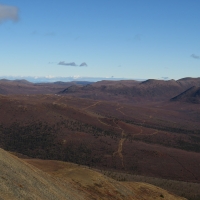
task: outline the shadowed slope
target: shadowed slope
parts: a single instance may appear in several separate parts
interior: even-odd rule
[[[194,86],[190,88],[177,96],[171,99],[173,101],[179,101],[191,103],[198,103],[199,105],[200,101],[200,87],[196,87]]]

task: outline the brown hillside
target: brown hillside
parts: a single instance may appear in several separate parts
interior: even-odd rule
[[[21,95],[19,96],[0,96],[0,107],[1,111],[0,120],[0,144],[4,149],[24,154],[31,157],[45,159],[50,159],[66,161],[90,166],[102,169],[115,170],[147,176],[194,182],[200,182],[200,173],[199,169],[200,161],[200,142],[199,138],[200,126],[199,121],[198,108],[196,104],[188,106],[176,103],[160,104],[141,106],[128,105],[104,101],[100,101],[55,95]]]
[[[84,199],[84,195],[77,192],[71,185],[63,183],[38,169],[24,162],[16,157],[11,155],[4,150],[0,149],[0,198],[4,200],[33,199],[41,199],[45,200],[54,199]]]
[[[179,101],[191,103],[195,103],[199,104],[200,102],[200,87],[196,87],[194,86],[190,88],[179,95],[171,99],[171,101]]]
[[[188,87],[185,89],[187,89],[193,86],[199,86],[200,84],[200,77],[196,78],[187,77],[185,78],[184,78],[177,80],[177,84],[178,82],[181,86],[186,87]]]
[[[30,160],[26,160],[29,164],[23,161],[1,149],[0,150],[0,198],[5,200],[18,199],[43,199],[41,200],[50,199],[71,199],[76,200],[87,199],[110,199],[121,200],[123,199],[142,200],[146,199],[151,200],[157,200],[165,198],[167,199],[174,200],[184,199],[177,196],[173,195],[162,189],[149,184],[135,183],[121,183],[111,179],[91,170],[69,163],[54,161]],[[35,168],[31,165],[37,166]]]
[[[170,99],[193,86],[200,87],[200,78],[185,78],[177,81],[173,80],[163,81],[165,80],[158,80],[150,79],[142,82],[138,81],[131,80],[111,81],[100,81],[95,83],[83,82],[64,82],[46,83],[42,83],[34,84],[29,82],[25,80],[18,80],[10,81],[4,79],[0,80],[0,94],[24,94],[28,95],[33,94],[54,94],[71,95],[83,98],[87,98],[99,100],[104,100],[121,102],[126,103],[138,102],[153,101],[165,101]]]
[[[1,79],[0,82],[0,94],[7,94],[5,95],[12,94],[34,94],[53,94],[58,92],[72,85],[73,85],[77,84],[73,82],[62,83],[62,85],[60,82],[50,83],[44,83],[36,84],[29,82],[25,80],[16,80],[10,81],[12,80]]]
[[[101,81],[88,85],[77,88],[73,88],[69,87],[64,90],[60,91],[59,94],[68,95],[74,94],[74,96],[99,100],[103,100],[116,101],[126,103],[138,102],[153,101],[159,101],[168,100],[173,97],[179,94],[189,88],[193,86],[200,86],[200,80],[197,78],[184,78],[186,79],[181,79],[177,81],[173,80],[167,80],[169,81],[151,79],[141,82],[132,80],[116,81]]]

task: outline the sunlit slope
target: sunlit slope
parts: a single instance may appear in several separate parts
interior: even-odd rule
[[[32,159],[26,159],[25,161],[46,172],[54,177],[58,178],[66,183],[73,183],[73,185],[76,185],[77,189],[87,195],[87,199],[127,199],[140,200],[146,199],[150,200],[163,199],[171,199],[169,200],[178,199],[185,199],[173,195],[162,189],[149,184],[142,183],[124,182],[120,182],[116,181],[86,167],[75,165],[77,164],[63,162],[59,161],[46,160]]]
[[[58,161],[30,160],[22,160],[1,149],[0,150],[0,199],[9,200],[16,199],[14,200],[23,199],[43,199],[41,200],[49,199],[74,199],[72,200],[81,199],[131,199],[135,200],[154,199],[163,199],[163,198],[172,200],[179,199],[185,199],[170,194],[166,191],[154,186],[147,184],[118,182],[90,169],[73,164]]]
[[[41,199],[45,200],[56,199],[84,199],[84,195],[79,193],[72,188],[69,184],[65,184],[36,168],[24,162],[16,157],[11,155],[4,150],[0,149],[0,199],[10,200],[25,199]]]

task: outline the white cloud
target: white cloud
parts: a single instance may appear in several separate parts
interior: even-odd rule
[[[18,8],[14,6],[9,6],[0,4],[0,22],[5,21],[3,20],[8,20],[17,21],[18,19]]]

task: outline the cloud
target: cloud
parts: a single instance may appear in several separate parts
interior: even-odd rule
[[[74,62],[67,63],[64,61],[62,61],[57,64],[59,65],[72,66],[77,67],[75,66],[83,67],[87,67],[87,64],[84,62],[79,65],[78,65]]]
[[[200,56],[196,55],[197,54],[192,54],[191,57],[195,59],[200,59]]]
[[[87,67],[87,64],[84,62],[79,65],[81,67]]]
[[[79,66],[77,65],[76,64],[75,62],[67,63],[63,61],[62,61],[58,63],[58,65],[62,65],[69,66]]]
[[[17,21],[18,19],[18,8],[14,6],[9,6],[0,4],[0,22],[7,20]]]

